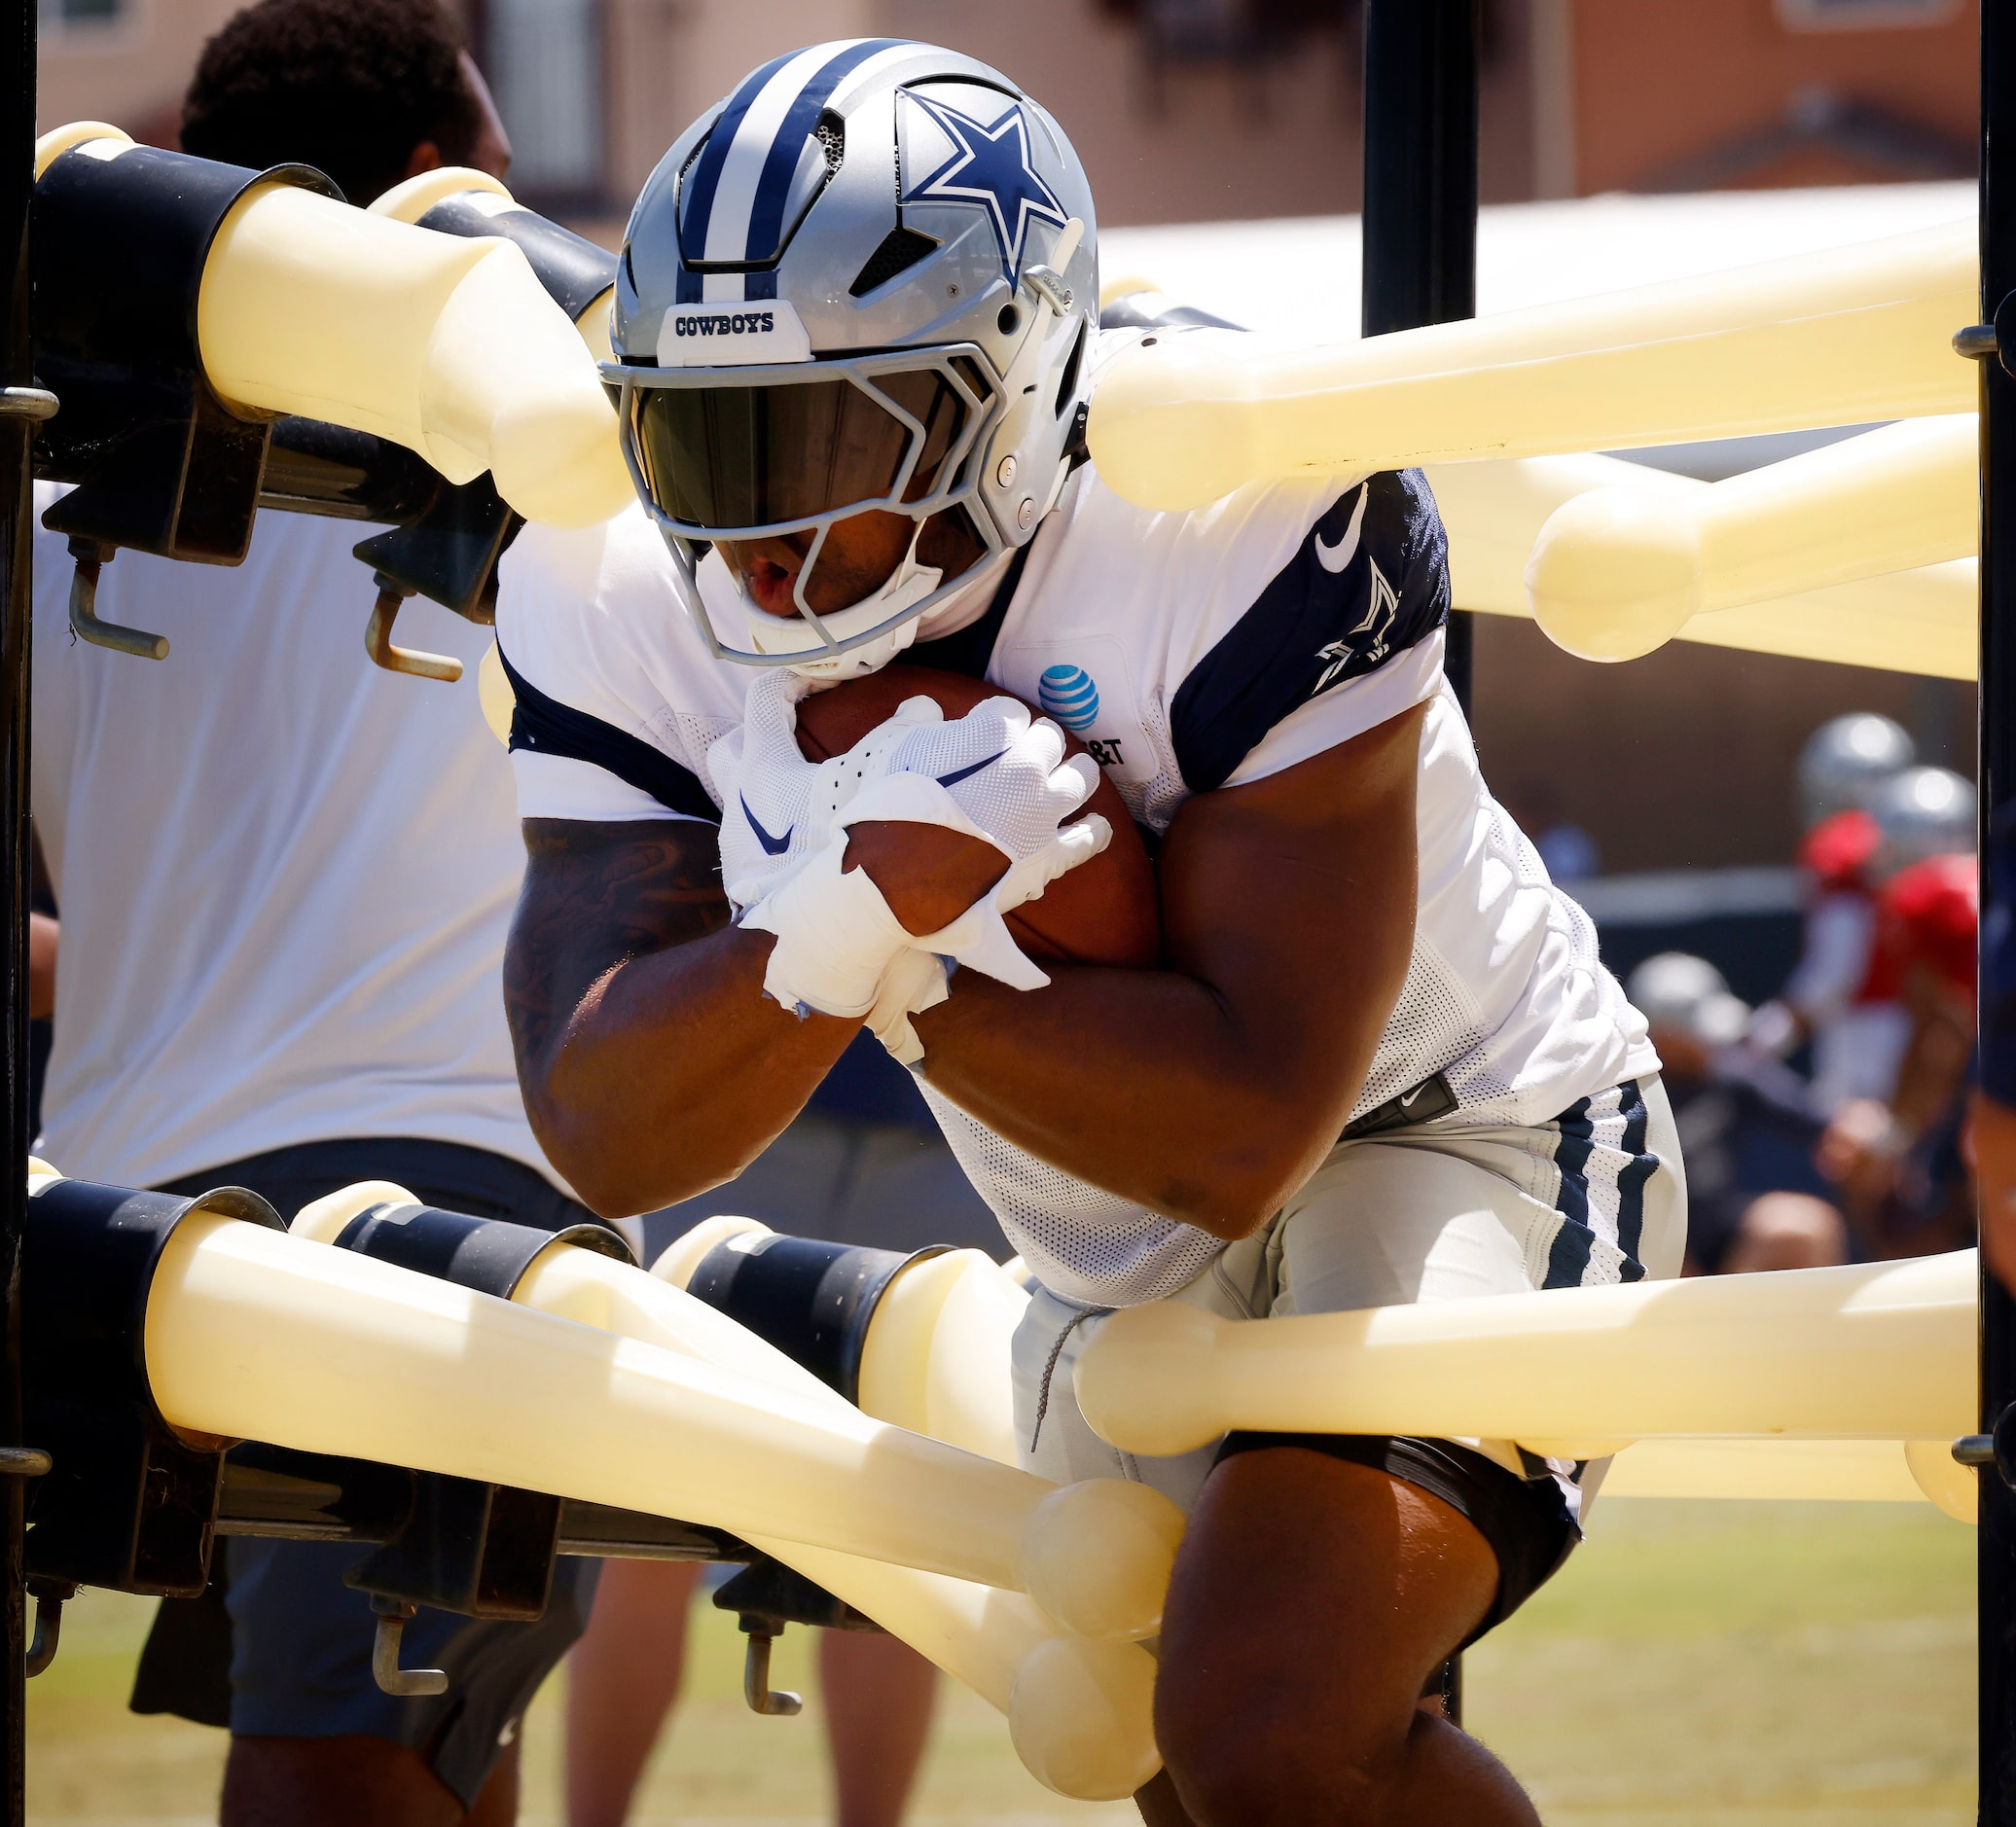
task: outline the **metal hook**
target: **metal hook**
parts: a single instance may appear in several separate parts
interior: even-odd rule
[[[1025,269],[1023,281],[1061,318],[1069,315],[1075,301],[1074,289],[1065,283],[1062,274],[1049,267],[1040,265]]]
[[[25,1658],[25,1676],[32,1679],[45,1672],[54,1660],[59,1646],[62,1605],[77,1592],[77,1586],[62,1582],[38,1580],[29,1586],[36,1602],[34,1633]]]
[[[376,1594],[371,1602],[378,1619],[373,1645],[372,1671],[376,1684],[384,1694],[399,1698],[439,1695],[447,1690],[450,1681],[446,1670],[400,1667],[400,1657],[405,1624],[416,1615],[416,1605]]]
[[[408,593],[387,583],[381,575],[378,578],[379,592],[367,625],[366,649],[374,663],[394,672],[453,683],[462,676],[463,664],[457,658],[399,647],[390,640],[393,623]]]
[[[764,1629],[751,1629],[745,1620],[742,1627],[748,1633],[743,1684],[745,1701],[752,1711],[764,1716],[795,1716],[801,1711],[803,1701],[798,1693],[787,1691],[773,1691],[769,1684],[772,1648],[775,1639],[774,1633]]]
[[[1067,268],[1079,245],[1084,233],[1084,222],[1073,216],[1065,224],[1053,244],[1050,263],[1031,266],[1024,269],[1023,280],[1060,318],[1069,315],[1075,301],[1074,289],[1064,281],[1062,269]]]
[[[99,619],[95,611],[95,598],[102,565],[113,557],[113,549],[86,539],[72,538],[69,548],[77,562],[69,597],[69,621],[73,634],[90,644],[155,661],[165,659],[170,647],[165,637]]]

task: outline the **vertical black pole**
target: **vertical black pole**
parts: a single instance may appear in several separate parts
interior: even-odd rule
[[[1475,315],[1475,252],[1478,187],[1478,94],[1481,0],[1367,0],[1365,16],[1362,290],[1362,334],[1372,336]],[[1446,670],[1466,711],[1471,696],[1471,616],[1452,616],[1446,658]]]
[[[1979,361],[1982,496],[1980,538],[1979,759],[1984,840],[1992,814],[2016,795],[2016,383],[1996,359]],[[2016,1827],[2016,1494],[1990,1466],[1979,1474],[1978,1605],[1980,1821],[1987,1827]],[[2016,0],[1985,0],[1982,7],[1980,241],[1982,322],[1992,321],[1996,304],[2016,288]],[[1987,1433],[2016,1397],[2016,1306],[1994,1277],[1984,1274],[1981,1287],[1981,1427]],[[1983,906],[2007,905],[2016,897],[2016,883],[1988,879],[1996,851],[1983,841]],[[1983,1049],[2008,1044],[1994,1024],[1982,1025]]]
[[[0,1446],[21,1445],[19,1258],[24,1217],[28,1126],[27,918],[29,880],[26,793],[31,484],[28,464],[32,422],[24,416],[0,416]],[[0,255],[6,277],[4,320],[0,320],[0,385],[24,388],[32,384],[29,314],[28,227],[35,117],[36,0],[0,0]],[[24,1820],[24,1751],[23,1483],[18,1476],[0,1476],[5,1565],[0,1570],[0,1751],[5,1761],[0,1820],[17,1827]]]
[[[1365,0],[1361,332],[1366,337],[1474,316],[1478,189],[1478,127],[1481,0]],[[1451,616],[1445,654],[1446,673],[1466,715],[1472,699],[1472,616],[1458,611]],[[1460,1725],[1463,1690],[1459,1657],[1443,1671],[1443,1698],[1447,1717]]]

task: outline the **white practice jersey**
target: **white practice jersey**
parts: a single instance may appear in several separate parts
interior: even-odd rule
[[[97,607],[104,618],[166,634],[172,651],[159,663],[76,641],[67,625],[71,565],[60,535],[35,533],[32,813],[54,878],[62,924],[44,1148],[70,1174],[144,1188],[292,1144],[350,1138],[416,1137],[489,1150],[553,1178],[523,1114],[498,984],[504,942],[524,865],[508,769],[480,713],[475,673],[489,634],[430,603],[404,612],[401,638],[462,658],[467,671],[455,686],[382,671],[363,652],[372,575],[350,553],[368,526],[285,513],[261,514],[245,560],[234,569],[124,552],[104,569]]]
[[[1278,772],[1425,702],[1419,799],[1420,907],[1411,968],[1353,1114],[1372,1110],[1441,1072],[1459,1104],[1449,1122],[1521,1125],[1552,1118],[1581,1098],[1658,1068],[1641,1021],[1601,962],[1590,919],[1552,885],[1534,849],[1483,786],[1468,730],[1441,670],[1449,594],[1445,539],[1427,487],[1417,472],[1251,486],[1192,514],[1154,513],[1121,501],[1087,465],[1075,472],[1025,555],[930,617],[902,662],[980,675],[1044,709],[1085,741],[1143,828],[1163,833],[1186,797]],[[709,745],[738,725],[751,671],[711,656],[675,592],[670,559],[641,509],[584,532],[527,528],[504,560],[498,636],[520,697],[513,744],[522,816],[578,820],[719,816],[703,761]],[[953,1149],[1038,1279],[1067,1298],[1110,1308],[1164,1297],[1191,1280],[1224,1245],[1206,1232],[1158,1216],[1034,1159],[921,1084]],[[739,635],[745,611],[718,555],[700,566],[702,592],[722,632]]]

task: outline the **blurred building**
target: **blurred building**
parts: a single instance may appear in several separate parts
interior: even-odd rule
[[[1573,101],[1549,112],[1553,134],[1542,133],[1542,195],[1587,195],[1609,190],[1688,191],[1970,177],[1974,174],[1979,18],[1974,0],[1533,0],[1539,11],[1561,16],[1546,37],[1555,58],[1547,85]]]
[[[1108,221],[1166,221],[1336,212],[1355,208],[1359,187],[1357,50],[1360,27],[1356,0],[1025,0],[1011,9],[976,0],[463,0],[461,8],[516,145],[515,186],[526,199],[590,222],[617,218],[679,130],[756,64],[779,52],[831,37],[891,35],[939,41],[1006,68],[1057,112],[1086,160]],[[102,118],[153,141],[172,138],[176,100],[207,34],[234,9],[232,0],[42,0],[41,125]],[[1530,195],[1533,136],[1524,33],[1508,21],[1516,7],[1494,0],[1484,98],[1485,194],[1494,201]]]
[[[995,63],[1047,101],[1084,156],[1109,224],[1328,214],[1357,206],[1360,0],[460,0],[519,152],[518,186],[526,197],[595,219],[619,214],[677,131],[759,60],[819,38],[887,34],[935,40]],[[1583,195],[1610,189],[1670,190],[1939,178],[1971,172],[1977,0],[1486,0],[1481,165],[1486,201]],[[203,39],[233,9],[232,0],[43,0],[42,122],[101,118],[153,140],[172,136],[176,101]]]

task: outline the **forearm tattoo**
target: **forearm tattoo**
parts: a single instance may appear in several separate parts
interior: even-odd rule
[[[525,820],[522,825],[529,860],[506,952],[504,983],[508,1018],[520,1061],[538,1056],[566,1025],[590,986],[630,959],[701,939],[729,923],[729,908],[721,885],[717,842],[711,827],[693,821],[654,820],[605,824],[556,820]]]

